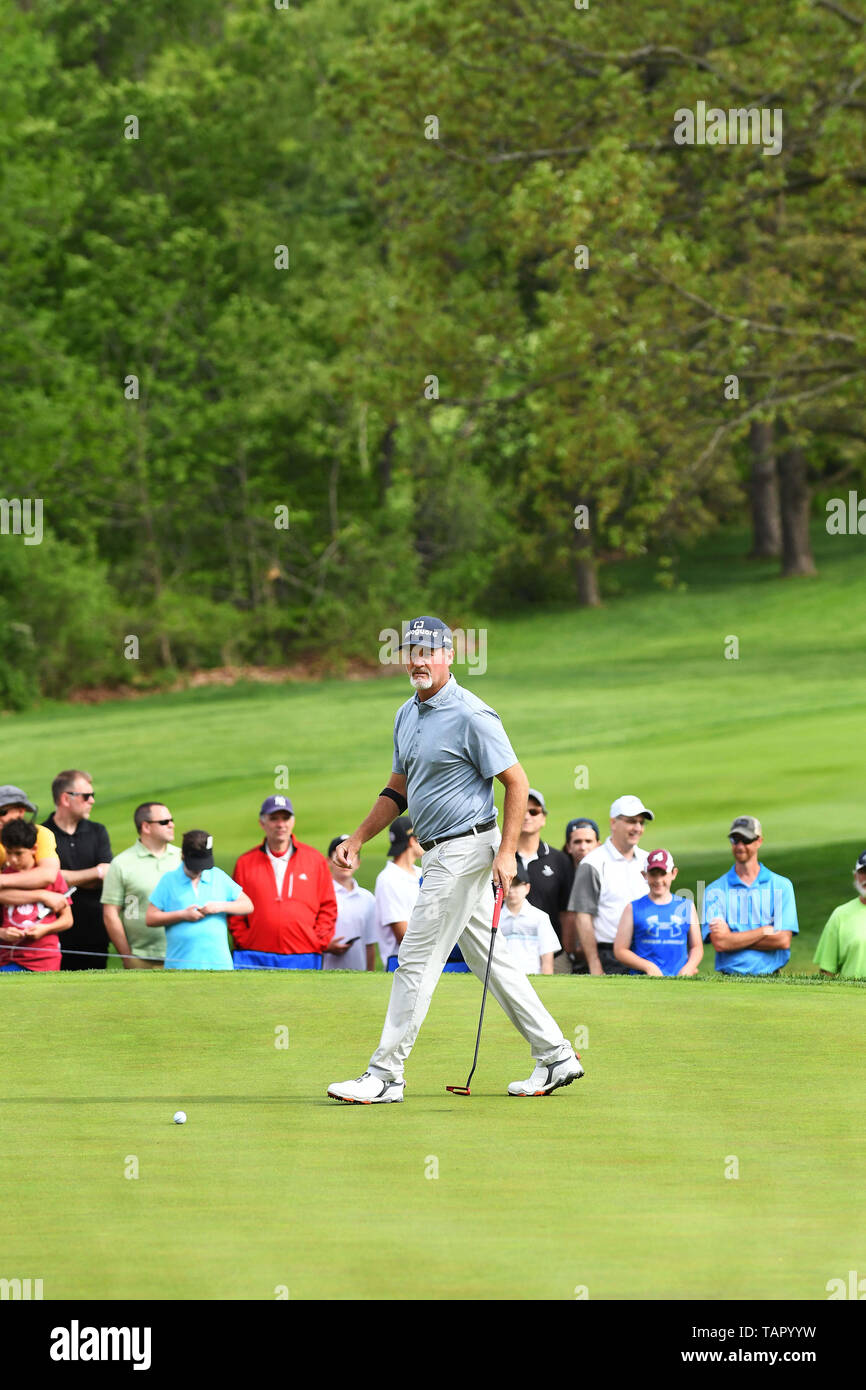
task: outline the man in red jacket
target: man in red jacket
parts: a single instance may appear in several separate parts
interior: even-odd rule
[[[229,915],[229,925],[235,944],[234,969],[321,968],[323,951],[339,955],[349,947],[335,936],[337,909],[332,877],[325,857],[312,846],[298,842],[292,833],[295,821],[292,803],[286,796],[272,795],[263,802],[259,818],[265,837],[263,842],[240,856],[231,875],[253,901],[253,912],[246,917]]]

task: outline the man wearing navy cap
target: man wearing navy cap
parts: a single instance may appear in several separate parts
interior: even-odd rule
[[[596,821],[586,817],[571,818],[566,826],[563,850],[572,864],[572,888],[579,865],[588,854],[600,846],[599,829]],[[584,952],[579,942],[576,912],[569,908],[562,914],[562,945],[572,973],[577,974],[590,973]]]
[[[570,820],[566,826],[563,850],[571,859],[575,870],[589,852],[598,847],[600,842],[598,825],[593,819],[584,817],[577,817]]]
[[[493,901],[491,880],[506,893],[517,869],[515,853],[527,805],[528,781],[495,711],[457,683],[449,669],[454,656],[451,630],[437,617],[419,617],[409,624],[402,645],[406,670],[415,693],[396,712],[391,776],[364,822],[334,853],[351,867],[362,846],[408,809],[422,852],[423,882],[399,949],[387,1015],[379,1046],[361,1077],[329,1086],[327,1095],[342,1101],[365,1104],[403,1101],[403,1070],[449,954],[458,941],[467,964],[478,977],[484,977],[490,947]],[[546,1094],[584,1075],[580,1061],[513,958],[503,937],[497,932],[490,969],[489,991],[529,1044],[536,1067],[528,1080],[510,1083],[508,1093],[517,1096]],[[493,777],[505,787],[504,824],[500,835],[493,795]]]
[[[253,912],[247,917],[229,917],[229,926],[236,945],[235,968],[264,969],[307,967],[320,968],[323,951],[340,954],[349,948],[335,933],[337,906],[332,877],[325,857],[312,846],[297,841],[292,833],[295,821],[292,803],[285,795],[271,795],[263,802],[258,819],[264,833],[264,841],[239,857],[232,876],[253,901]]]

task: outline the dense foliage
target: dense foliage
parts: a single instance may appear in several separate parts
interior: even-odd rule
[[[43,541],[29,546],[9,523],[0,536],[0,707],[90,682],[130,680],[130,637],[136,638],[138,680],[204,663],[281,661],[301,650],[369,651],[381,627],[422,608],[468,623],[473,613],[541,601],[598,602],[620,557],[653,554],[659,583],[675,584],[674,548],[755,507],[777,510],[784,571],[808,571],[808,506],[864,480],[860,407],[866,354],[863,168],[866,50],[862,0],[789,0],[783,9],[735,0],[570,5],[564,0],[226,0],[99,0],[0,1],[0,415],[4,499],[43,499]],[[701,104],[782,112],[782,144],[677,144],[675,113]],[[756,487],[758,457],[770,458],[771,485]]]

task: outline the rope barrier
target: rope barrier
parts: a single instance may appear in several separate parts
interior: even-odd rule
[[[117,952],[101,952],[85,951],[60,947],[60,954],[108,959],[112,954],[122,960],[132,960],[141,959],[148,960],[159,959],[164,965],[164,959],[144,957],[133,953],[126,954]],[[44,953],[45,949],[39,942],[29,946],[0,942],[0,950],[11,950],[17,954],[29,951],[40,951]],[[186,961],[176,968],[212,970],[214,968],[212,962],[191,963]],[[19,964],[20,962],[14,959],[0,962],[0,964]],[[319,954],[314,951],[307,954]]]

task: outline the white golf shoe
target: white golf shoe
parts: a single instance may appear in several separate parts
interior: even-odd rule
[[[552,1064],[537,1063],[532,1075],[525,1081],[511,1082],[508,1087],[508,1094],[514,1096],[527,1096],[546,1095],[561,1087],[567,1086],[585,1074],[578,1055],[575,1053]]]
[[[365,1071],[359,1078],[330,1085],[327,1092],[329,1097],[348,1103],[368,1104],[394,1102],[403,1102],[405,1081],[384,1081]]]

